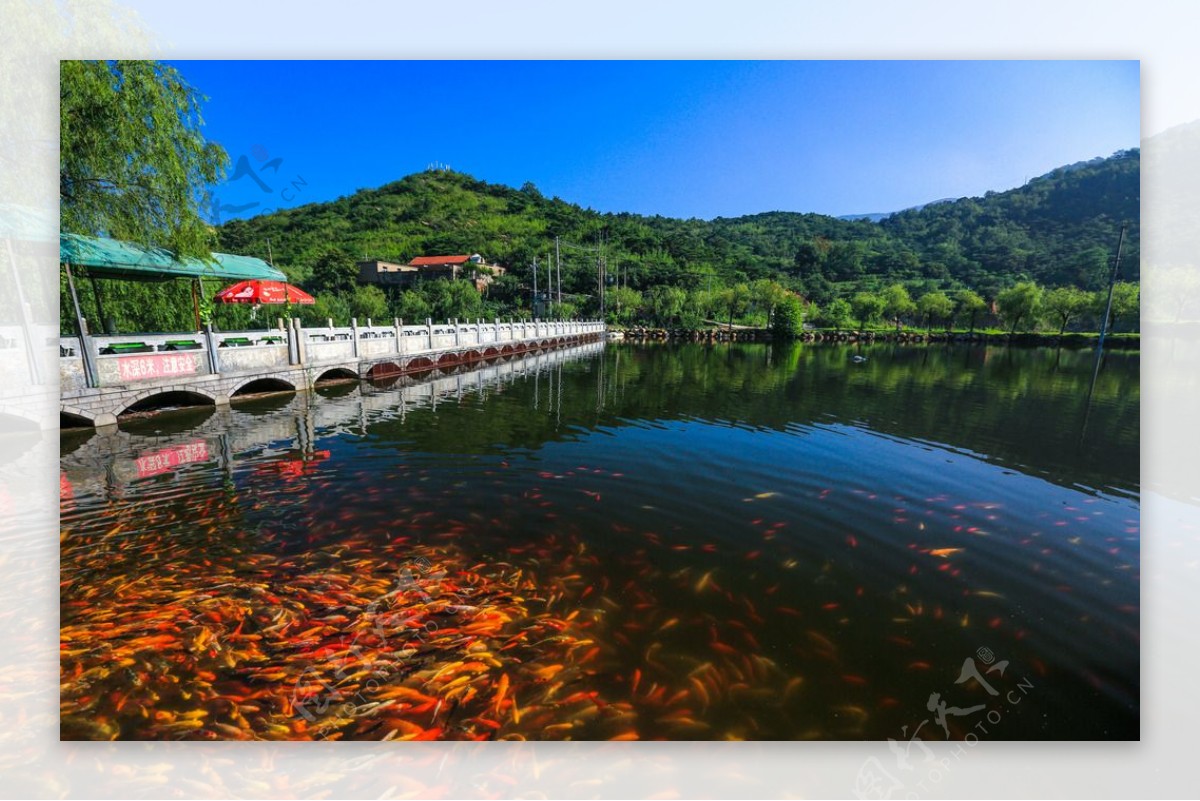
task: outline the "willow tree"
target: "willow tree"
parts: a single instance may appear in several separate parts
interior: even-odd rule
[[[1014,334],[1022,320],[1035,320],[1040,309],[1043,293],[1042,288],[1032,281],[1024,281],[1002,291],[997,295],[996,301],[1001,318],[1010,324],[1010,334]]]
[[[933,321],[938,320],[946,321],[948,329],[954,310],[954,303],[943,291],[932,291],[921,296],[916,303],[918,311],[925,320],[927,333],[931,333]]]
[[[100,235],[171,249],[181,256],[207,257],[215,243],[215,232],[202,215],[207,188],[222,178],[229,159],[222,148],[201,136],[200,104],[204,99],[171,66],[151,61],[62,61],[60,71],[60,206],[62,231]]]
[[[1059,336],[1063,335],[1070,320],[1084,312],[1092,302],[1092,295],[1076,287],[1070,286],[1052,288],[1044,294],[1042,305],[1044,314],[1050,319],[1059,324]]]
[[[223,148],[203,138],[200,105],[204,99],[173,67],[154,61],[62,61],[60,70],[60,225],[63,232],[105,236],[168,249],[183,257],[209,258],[216,241],[215,231],[204,217],[207,189],[223,178],[228,158]],[[176,330],[191,323],[189,288],[181,282],[146,286],[121,282],[112,284],[102,305],[98,287],[93,283],[97,317],[103,304],[105,314],[136,330]],[[64,309],[63,320],[72,316]]]
[[[858,292],[851,298],[850,305],[854,315],[859,321],[860,328],[864,330],[885,311],[885,299],[875,293],[869,292]]]
[[[987,310],[988,306],[985,300],[974,291],[967,288],[956,293],[955,298],[955,314],[961,317],[965,315],[969,318],[970,334],[974,333],[977,318],[978,314]]]
[[[884,312],[894,321],[897,333],[901,331],[903,317],[916,311],[916,306],[906,288],[900,284],[894,284],[884,289],[881,295],[884,301]]]

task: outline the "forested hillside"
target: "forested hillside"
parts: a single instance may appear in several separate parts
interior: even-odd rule
[[[782,211],[708,221],[600,213],[540,193],[531,183],[519,190],[451,172],[429,171],[328,203],[310,205],[224,225],[220,232],[222,246],[229,251],[264,255],[270,238],[276,262],[302,284],[321,254],[332,245],[352,256],[405,261],[420,254],[476,252],[526,274],[534,257],[551,252],[554,237],[594,247],[603,233],[609,274],[641,290],[662,282],[687,287],[705,282],[710,274],[725,282],[768,277],[780,280],[823,301],[832,290],[825,284],[849,281],[932,281],[943,287],[969,286],[989,294],[1026,277],[1047,284],[1099,288],[1122,222],[1132,224],[1126,241],[1125,277],[1136,279],[1139,207],[1139,152],[1134,150],[1056,170],[1017,189],[935,204],[889,216],[878,223]],[[572,249],[563,286],[574,293],[594,290],[595,255]]]
[[[544,195],[530,182],[518,189],[443,170],[431,170],[335,200],[227,223],[218,230],[220,250],[266,258],[270,254],[291,280],[318,296],[318,305],[298,311],[307,321],[356,317],[422,319],[426,317],[533,316],[532,265],[538,259],[540,288],[544,291],[556,236],[561,242],[563,303],[542,314],[596,316],[599,312],[597,265],[602,258],[607,270],[606,312],[613,322],[697,326],[710,322],[776,323],[776,310],[823,324],[836,326],[902,319],[926,323],[983,322],[992,301],[1021,294],[1020,312],[989,321],[1064,327],[1096,324],[1097,291],[1105,286],[1121,226],[1128,225],[1120,278],[1127,283],[1138,281],[1140,152],[1132,150],[1060,168],[1019,188],[902,211],[876,222],[783,211],[709,220],[599,212]],[[406,292],[356,286],[354,261],[364,258],[406,262],[416,255],[478,253],[510,270],[482,297],[467,283],[430,282]],[[134,331],[174,326],[173,319],[135,320],[144,304],[130,303],[116,290],[108,303]],[[214,319],[227,329],[248,324],[248,309],[217,308]],[[1119,314],[1136,319],[1136,285],[1122,286]],[[158,315],[188,316],[172,303]]]

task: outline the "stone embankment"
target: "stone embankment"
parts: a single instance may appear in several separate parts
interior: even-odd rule
[[[772,340],[771,332],[763,329],[717,329],[699,330],[652,328],[630,328],[623,332],[623,339],[635,341],[668,341],[719,342],[767,342]]]
[[[905,331],[867,332],[845,331],[805,331],[796,338],[803,342],[932,344],[964,343],[1057,347],[1095,347],[1099,335],[1070,333],[1064,335],[1035,333],[1020,333],[1011,335],[1003,333],[960,333]],[[769,329],[719,329],[697,330],[637,327],[622,331],[610,330],[610,338],[637,341],[748,342],[769,342],[776,338]],[[1139,349],[1141,337],[1123,335],[1106,337],[1105,347],[1115,349]]]

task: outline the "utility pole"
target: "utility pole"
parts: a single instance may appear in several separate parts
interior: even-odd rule
[[[605,234],[602,229],[599,236],[598,253],[600,288],[599,292],[601,319],[603,320],[605,316],[606,298],[606,266],[604,254],[604,246]]]
[[[531,303],[531,312],[536,319],[536,306],[538,294],[537,289],[537,278],[538,268],[535,255],[533,262],[533,295]]]
[[[1126,230],[1126,226],[1122,225],[1120,233],[1117,251],[1114,261],[1109,283],[1106,307],[1103,319],[1097,348],[1098,352],[1102,350],[1107,330],[1109,318],[1111,311],[1115,283],[1119,272],[1119,267]]]
[[[562,303],[561,280],[561,258],[559,237],[556,235],[555,242],[555,255],[556,269],[558,288],[557,300],[561,308]]]
[[[548,254],[547,259],[547,305],[549,306],[553,301],[553,263]]]
[[[601,318],[603,315],[602,285],[601,268],[601,255],[599,241],[599,235],[596,251],[597,290],[597,299],[598,305],[601,311]]]

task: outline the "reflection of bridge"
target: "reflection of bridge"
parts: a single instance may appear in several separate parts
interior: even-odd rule
[[[391,326],[357,325],[341,328],[302,328],[294,319],[289,326],[270,331],[155,335],[96,336],[63,339],[60,346],[61,415],[64,421],[99,426],[115,424],[120,414],[165,405],[227,405],[231,396],[255,392],[309,390],[320,380],[332,378],[378,379],[510,356],[516,353],[600,339],[605,325],[598,321],[458,322],[405,326],[398,320]]]
[[[465,395],[501,389],[519,378],[603,352],[602,341],[535,352],[470,369],[458,368],[437,369],[420,375],[397,375],[387,385],[350,385],[343,395],[339,389],[322,390],[319,399],[305,392],[282,400],[276,410],[257,414],[249,422],[227,406],[216,408],[204,421],[179,433],[146,435],[111,426],[93,434],[79,433],[85,440],[61,458],[64,475],[76,491],[89,488],[104,494],[103,485],[122,485],[138,479],[173,471],[192,463],[218,461],[223,469],[231,471],[240,454],[290,455],[302,461],[314,458],[319,439],[343,433],[363,434],[373,422],[405,416],[410,411],[460,399]]]

